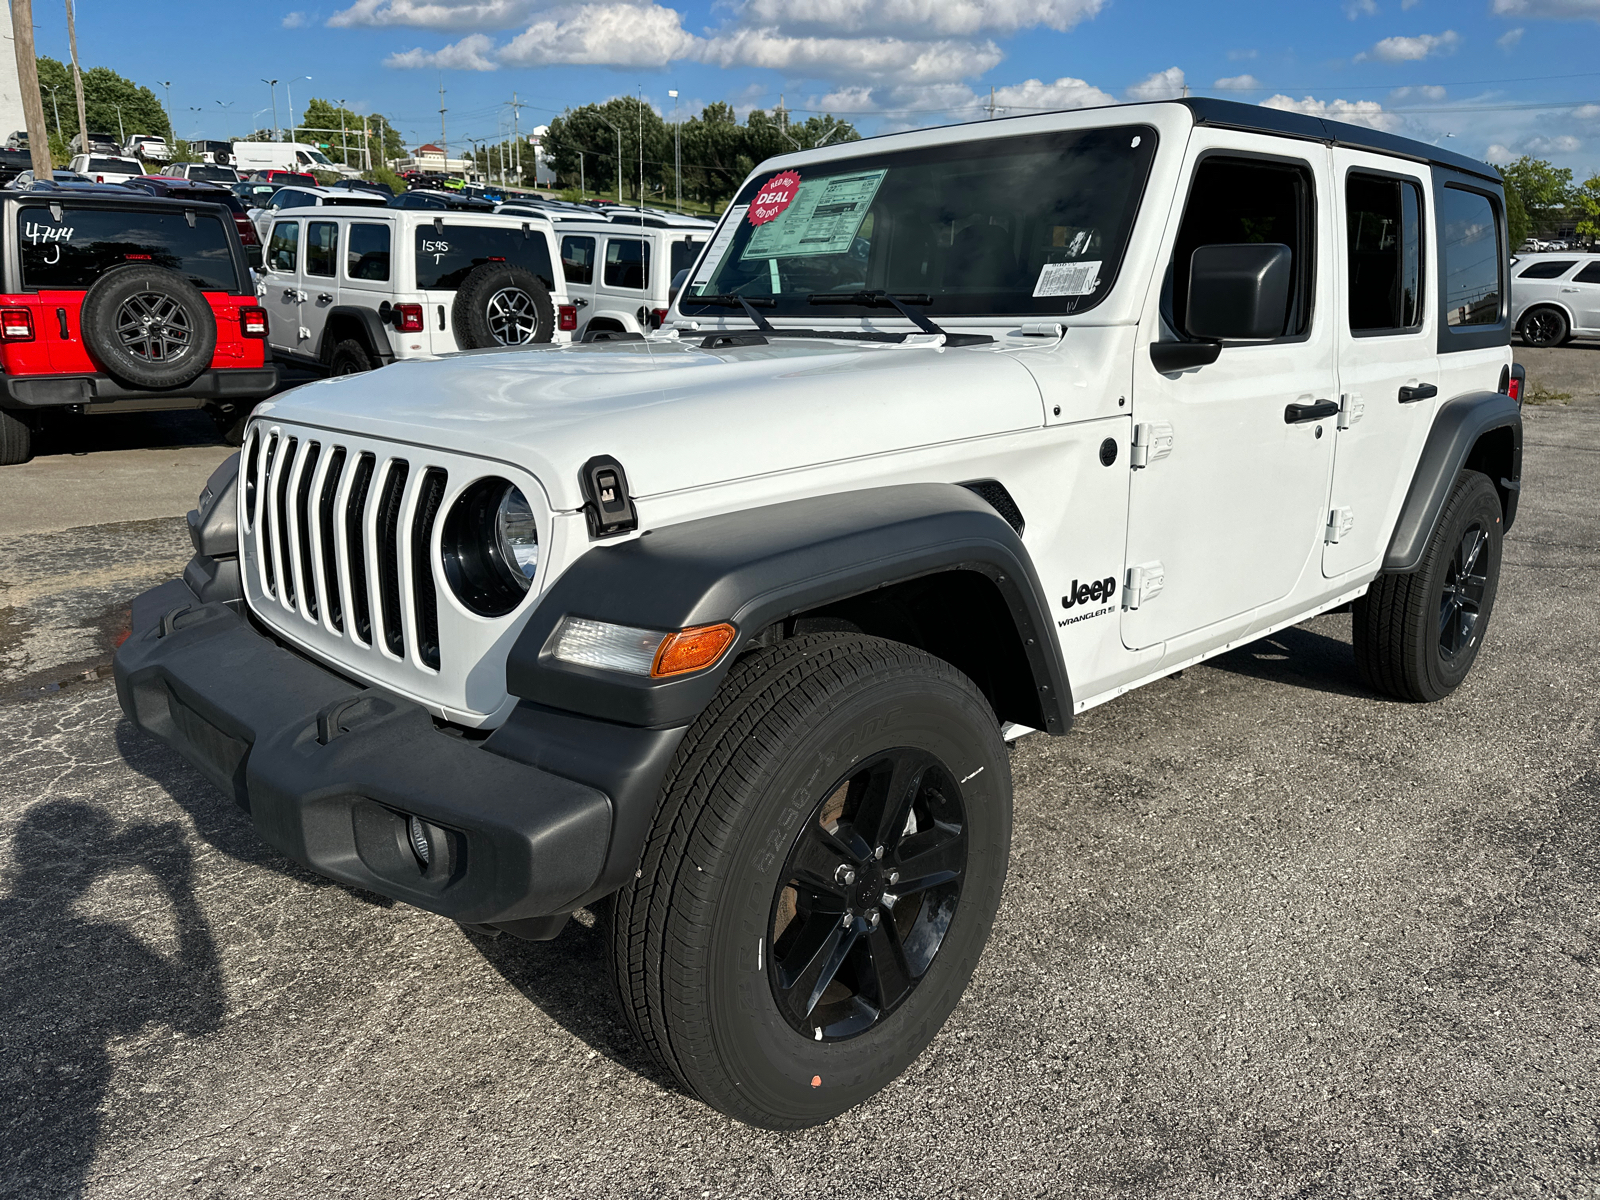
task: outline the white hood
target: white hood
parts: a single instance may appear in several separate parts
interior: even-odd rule
[[[515,351],[469,352],[431,361],[397,363],[371,373],[322,381],[294,389],[257,411],[286,420],[514,463],[538,477],[558,511],[581,508],[577,469],[593,455],[610,454],[625,466],[633,495],[642,498],[749,477],[1036,427],[1044,423],[1040,389],[1024,366],[992,347],[954,348],[775,337],[770,344],[706,351],[694,340],[596,343]]]

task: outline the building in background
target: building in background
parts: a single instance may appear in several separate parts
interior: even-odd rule
[[[397,173],[412,171],[458,176],[471,181],[479,178],[474,163],[467,158],[446,158],[445,151],[439,146],[430,143],[419,146],[407,156],[390,161],[389,166]]]

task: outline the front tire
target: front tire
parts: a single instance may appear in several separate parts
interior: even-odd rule
[[[21,419],[6,411],[0,409],[0,465],[18,465],[30,461],[32,454],[32,428]]]
[[[1534,309],[1525,315],[1519,324],[1519,333],[1525,345],[1538,348],[1558,346],[1565,342],[1570,335],[1570,327],[1565,315],[1557,309],[1545,307]]]
[[[866,637],[828,634],[795,638],[741,660],[681,743],[636,878],[616,895],[612,921],[612,969],[624,1016],[647,1049],[690,1093],[740,1121],[781,1130],[815,1125],[859,1104],[897,1077],[933,1039],[960,998],[987,940],[1004,882],[1011,834],[1011,784],[1008,758],[993,711],[972,682],[948,664],[910,646]]]
[[[1496,598],[1502,552],[1503,514],[1499,495],[1489,478],[1477,471],[1463,471],[1446,503],[1418,566],[1411,573],[1380,575],[1367,593],[1352,604],[1356,664],[1363,681],[1375,690],[1406,701],[1429,702],[1447,697],[1465,678],[1481,647]]]

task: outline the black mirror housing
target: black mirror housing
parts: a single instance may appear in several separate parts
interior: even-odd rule
[[[1291,248],[1280,243],[1207,244],[1196,249],[1191,260],[1187,318],[1188,332],[1194,337],[1223,340],[1264,340],[1283,336],[1293,279],[1293,258]]]

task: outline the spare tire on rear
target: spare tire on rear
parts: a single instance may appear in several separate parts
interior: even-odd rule
[[[216,319],[202,292],[180,274],[158,266],[132,265],[115,268],[95,282],[84,296],[80,318],[84,341],[92,357],[118,382],[136,389],[174,389],[190,384],[211,366],[217,339]]]
[[[472,270],[458,288],[452,311],[453,325],[458,345],[463,349],[529,345],[550,342],[554,329],[554,308],[548,291],[542,282],[527,270],[501,262],[488,262]]]

